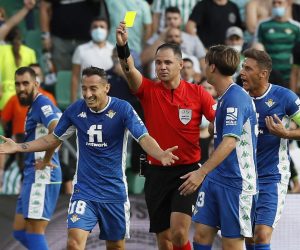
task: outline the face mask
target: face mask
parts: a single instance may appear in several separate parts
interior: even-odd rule
[[[283,7],[273,7],[272,10],[272,16],[275,17],[283,17],[285,14],[285,8]]]
[[[242,50],[242,45],[231,45],[228,47],[230,47],[236,50],[236,51],[240,53]]]
[[[0,20],[0,27],[6,22],[4,20]]]
[[[100,28],[96,28],[91,31],[92,40],[95,42],[101,42],[105,41],[105,40],[107,36],[107,30],[99,27]]]

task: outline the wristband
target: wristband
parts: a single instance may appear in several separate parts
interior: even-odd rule
[[[121,59],[127,59],[130,55],[130,51],[128,45],[128,44],[127,42],[124,46],[120,46],[116,44],[116,45],[118,56]]]

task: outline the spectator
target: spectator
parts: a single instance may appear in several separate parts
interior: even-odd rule
[[[117,1],[113,0],[105,0],[110,16],[111,31],[115,31],[118,26],[120,21],[124,19],[126,11],[131,11],[133,10],[137,12],[134,23],[134,26],[129,29],[128,31],[130,34],[129,44],[131,48],[131,52],[135,59],[136,65],[139,69],[141,65],[140,56],[143,49],[145,43],[150,37],[152,33],[151,27],[152,21],[151,13],[149,4],[144,0]],[[110,31],[108,39],[112,44],[116,44],[115,33]]]
[[[194,79],[195,72],[194,69],[194,65],[192,60],[188,58],[183,58],[183,66],[181,70],[181,75],[182,79],[188,82],[192,83],[196,83]]]
[[[18,11],[18,12],[8,19],[6,21],[6,17],[5,10],[2,8],[0,8],[0,42],[1,42],[5,41],[6,37],[12,28],[14,27],[22,21],[29,12],[31,10],[32,10],[35,5],[36,0],[24,0],[24,5],[22,9]]]
[[[186,26],[186,31],[193,35],[198,35],[199,38],[207,49],[210,45],[223,44],[225,40],[226,30],[231,26],[235,26],[242,27],[242,24],[238,8],[233,2],[226,0],[202,0],[196,4],[190,16]]]
[[[8,43],[0,46],[0,74],[1,78],[0,83],[1,84],[0,89],[0,110],[2,110],[4,106],[7,102],[11,96],[15,94],[14,78],[14,74],[17,68],[23,66],[27,66],[32,63],[36,63],[36,56],[34,51],[28,47],[22,44],[22,38],[20,30],[15,26],[8,34],[5,41]]]
[[[77,46],[86,42],[90,39],[90,25],[92,20],[99,15],[100,11],[103,11],[106,16],[108,15],[105,5],[102,0],[100,1],[90,1],[86,0],[76,1],[69,1],[59,0],[55,1],[49,0],[41,0],[40,5],[40,23],[42,34],[42,39],[44,50],[48,51],[52,50],[52,57],[56,70],[72,70],[72,56]]]
[[[90,28],[90,32],[92,40],[87,43],[78,46],[75,51],[72,60],[72,72],[71,95],[71,103],[81,97],[80,88],[79,89],[80,76],[83,69],[92,65],[96,67],[102,68],[106,71],[110,69],[113,65],[112,56],[112,51],[114,47],[111,43],[107,41],[107,36],[110,29],[108,21],[104,18],[97,17],[92,20]]]
[[[188,20],[189,16],[191,13],[193,8],[199,0],[154,0],[152,4],[153,21],[152,30],[155,34],[155,32],[160,32],[164,30],[165,24],[165,16],[167,8],[172,7],[170,6],[176,7],[180,10],[180,14],[181,16],[182,22],[178,28],[184,29],[184,27]]]
[[[250,45],[253,41],[253,37],[258,26],[259,22],[270,17],[272,12],[272,0],[250,0],[247,5],[246,8],[246,28],[250,36],[249,41]]]
[[[179,29],[182,24],[182,19],[180,14],[180,10],[176,7],[171,6],[166,8],[165,13],[165,29],[155,33],[153,35],[147,42],[147,45],[150,47],[152,51],[165,42],[166,34],[170,28],[175,28]],[[202,43],[197,36],[193,36],[181,30],[181,50],[188,55],[194,56],[198,58],[200,66],[202,72],[204,72],[204,67],[205,63],[204,61],[205,53],[205,49]],[[141,56],[142,63],[145,64],[149,62],[147,50],[146,48]]]
[[[300,42],[300,23],[293,20],[289,19],[289,15],[288,10],[289,5],[288,0],[272,0],[272,16],[271,18],[261,22],[257,28],[257,31],[255,41],[256,42],[262,43],[266,51],[270,56],[272,60],[273,64],[273,69],[279,71],[282,75],[284,82],[280,84],[285,87],[288,87],[290,83],[290,77],[292,65],[291,63],[292,59],[292,51],[295,45]]]

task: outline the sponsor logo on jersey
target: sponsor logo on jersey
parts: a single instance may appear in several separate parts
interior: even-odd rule
[[[226,121],[226,125],[237,125],[237,121],[238,109],[233,107],[229,107],[227,108]]]
[[[115,111],[111,110],[110,109],[106,115],[107,116],[112,119],[115,115],[117,113]]]
[[[45,116],[46,117],[47,117],[53,114],[53,111],[51,106],[49,105],[44,105],[46,106],[42,106],[41,109],[43,113]]]
[[[79,113],[77,117],[86,118],[87,118],[86,112],[81,112],[80,115]]]
[[[268,101],[264,103],[269,107],[269,108],[273,106],[275,103],[272,99],[268,99]]]
[[[105,142],[103,142],[102,135],[102,125],[98,124],[99,125],[91,125],[89,129],[88,128],[87,133],[89,137],[89,141],[87,142],[86,143],[87,146],[98,147],[106,147],[109,145]]]
[[[71,218],[69,219],[74,223],[76,222],[80,219],[77,214],[73,214]]]

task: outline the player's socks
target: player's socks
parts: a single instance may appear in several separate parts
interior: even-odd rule
[[[48,245],[46,240],[45,235],[41,234],[37,234],[27,233],[26,236],[27,236],[28,248],[30,250],[49,250]]]
[[[210,245],[205,245],[194,242],[193,241],[193,246],[194,250],[211,250],[212,248],[212,246]]]
[[[246,249],[249,250],[256,250],[255,245],[253,244],[246,244]]]
[[[26,231],[24,230],[14,230],[13,233],[14,238],[20,242],[21,244],[27,248],[28,248],[26,233]]]
[[[192,249],[191,246],[190,242],[188,241],[185,245],[180,247],[173,245],[173,250],[191,250]]]
[[[255,244],[255,250],[270,250],[271,249],[270,244]]]

